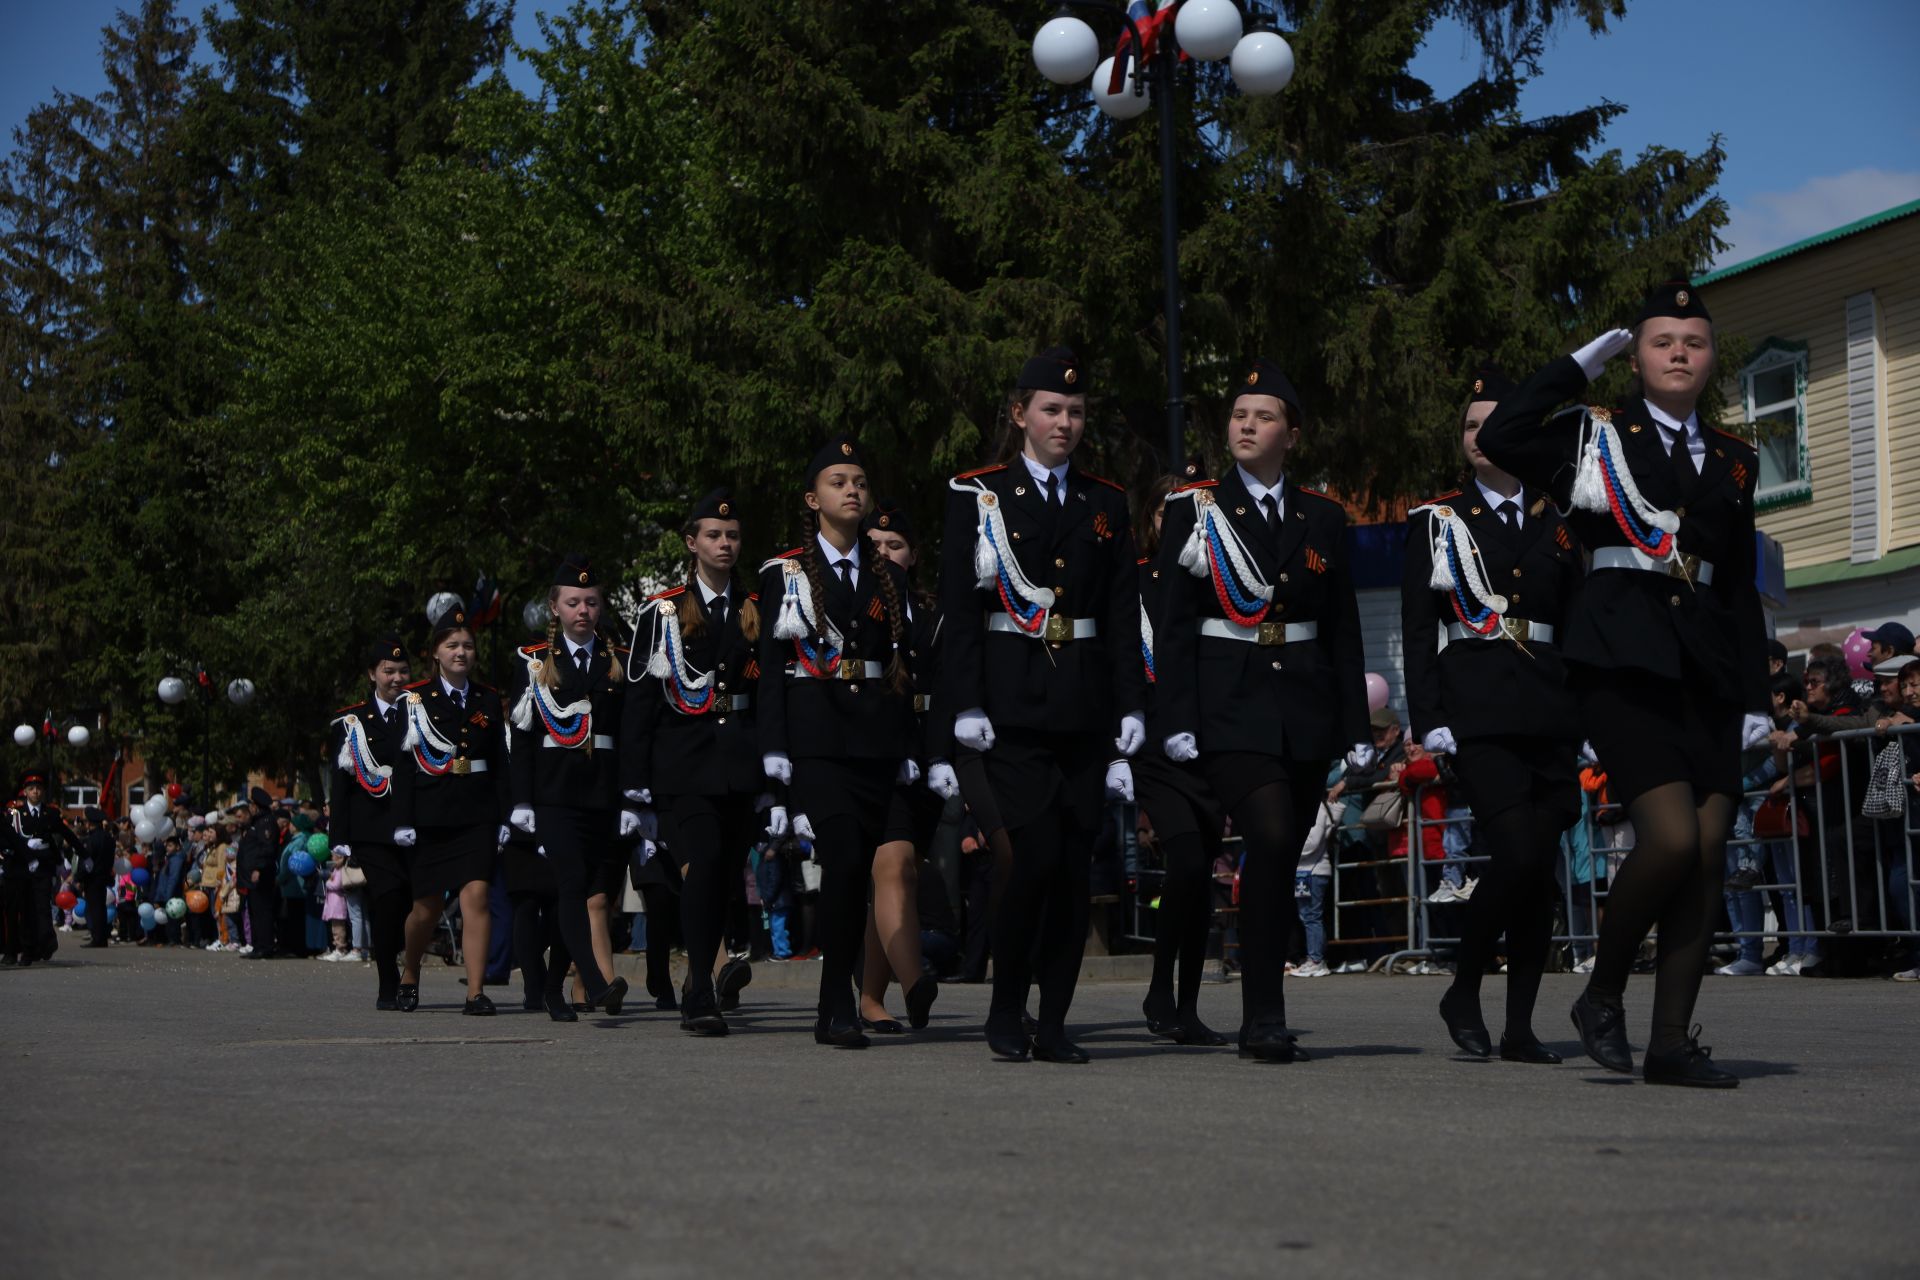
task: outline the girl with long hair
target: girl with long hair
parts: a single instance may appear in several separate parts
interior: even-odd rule
[[[401,760],[406,727],[401,698],[411,670],[407,652],[397,637],[387,636],[370,647],[366,654],[367,698],[334,713],[328,758],[334,767],[330,816],[331,845],[366,876],[365,897],[377,983],[376,1009],[410,1011],[418,1005],[417,985],[403,992],[398,960],[405,949],[405,929],[415,895],[412,886],[412,832],[403,833],[403,797],[414,776]],[[265,940],[254,938],[251,946],[260,950]]]

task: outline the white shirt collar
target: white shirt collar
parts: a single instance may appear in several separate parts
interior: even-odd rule
[[[391,703],[381,698],[376,694],[375,699],[376,705],[379,711],[381,718],[385,719],[389,712],[397,706],[397,703]]]
[[[1701,440],[1699,423],[1697,413],[1690,413],[1684,423],[1674,418],[1652,402],[1647,400],[1646,404],[1649,414],[1661,429],[1669,442],[1677,434],[1683,433],[1691,450],[1696,442]]]
[[[471,682],[463,689],[458,689],[448,681],[443,673],[440,678],[443,688],[449,697],[458,695],[462,700],[473,691]]]
[[[566,636],[565,641],[569,654],[577,664],[582,663],[583,659],[590,661],[593,654],[593,636],[583,643],[576,642]]]
[[[695,579],[702,597],[703,603],[709,605],[717,598],[726,598],[729,594],[728,590],[715,591],[709,588],[705,580],[696,573]]]
[[[1502,502],[1512,502],[1521,518],[1524,519],[1524,490],[1517,491],[1511,498],[1504,496],[1488,487],[1476,476],[1474,482],[1490,508],[1497,510]]]
[[[1020,457],[1035,482],[1044,487],[1050,474],[1055,478],[1057,492],[1064,493],[1067,479],[1068,463],[1064,462],[1051,469],[1043,466],[1022,450]]]
[[[823,533],[816,535],[817,543],[825,563],[831,572],[837,573],[833,566],[843,559],[851,561],[856,573],[862,568],[861,543],[857,538],[852,548],[844,554],[828,542]]]
[[[1274,499],[1277,511],[1282,517],[1285,513],[1285,479],[1284,474],[1270,487],[1259,483],[1242,465],[1236,464],[1236,471],[1241,482],[1258,505],[1269,493]]]

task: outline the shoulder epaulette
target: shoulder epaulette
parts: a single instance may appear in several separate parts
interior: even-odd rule
[[[518,651],[523,654],[530,655],[538,653],[546,650],[548,646],[547,642],[542,641],[533,644],[521,646]]]
[[[330,714],[336,717],[359,710],[367,706],[367,701],[363,701],[337,709]]]
[[[1340,507],[1339,502],[1323,491],[1301,487],[1293,490],[1304,495],[1313,497]]]
[[[408,690],[420,688],[430,683],[435,678],[430,676],[403,686],[403,688]]]
[[[1460,496],[1464,491],[1458,488],[1439,494],[1415,505],[1416,507],[1430,505]]]
[[[469,676],[469,683],[478,688],[484,691],[492,693],[498,693],[501,691],[497,687],[485,682]]]
[[[979,476],[1000,472],[1007,469],[1006,464],[997,464],[961,473],[954,478],[958,480],[965,480],[975,478]]]
[[[1151,557],[1141,556],[1136,561],[1136,567],[1143,567],[1149,564]]]
[[[658,593],[647,598],[649,602],[656,600],[668,599],[685,593],[686,587],[684,584]]]
[[[1755,448],[1752,442],[1734,433],[1717,427],[1707,428],[1714,433],[1750,449]]]
[[[611,648],[613,652],[623,655],[630,655],[631,650],[628,646],[612,645]]]
[[[1090,472],[1082,471],[1081,474],[1090,480],[1110,488],[1124,495],[1127,491],[1123,485]]]
[[[1217,487],[1219,481],[1215,479],[1206,479],[1178,486],[1174,492],[1182,492]]]

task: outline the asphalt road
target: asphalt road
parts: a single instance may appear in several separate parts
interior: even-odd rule
[[[455,972],[430,968],[419,1013],[375,1013],[370,969],[144,949],[79,952],[70,943],[53,965],[0,972],[0,1276],[289,1276],[1122,1276],[1175,1273],[1238,1276],[1913,1276],[1919,1266],[1920,988],[1883,982],[1710,978],[1700,1012],[1717,1058],[1746,1078],[1737,1092],[1707,1093],[1644,1086],[1579,1059],[1563,1016],[1578,980],[1548,978],[1541,1032],[1571,1060],[1557,1069],[1459,1061],[1432,1011],[1440,980],[1365,975],[1290,983],[1292,1020],[1316,1060],[1284,1067],[1152,1043],[1140,1023],[1138,983],[1085,985],[1075,1008],[1090,1067],[995,1063],[979,1039],[985,989],[945,987],[928,1032],[856,1053],[814,1046],[810,997],[766,983],[748,989],[736,1034],[719,1042],[683,1038],[670,1015],[646,1011],[561,1025],[516,1007],[492,1020],[461,1018]],[[1207,987],[1202,1012],[1230,1030],[1238,990]],[[1627,1005],[1643,1035],[1647,982],[1637,978]]]

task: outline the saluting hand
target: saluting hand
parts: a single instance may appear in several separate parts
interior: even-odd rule
[[[1633,345],[1634,337],[1631,330],[1622,328],[1606,332],[1573,353],[1573,359],[1578,363],[1589,382],[1597,380],[1608,361],[1627,350]]]

